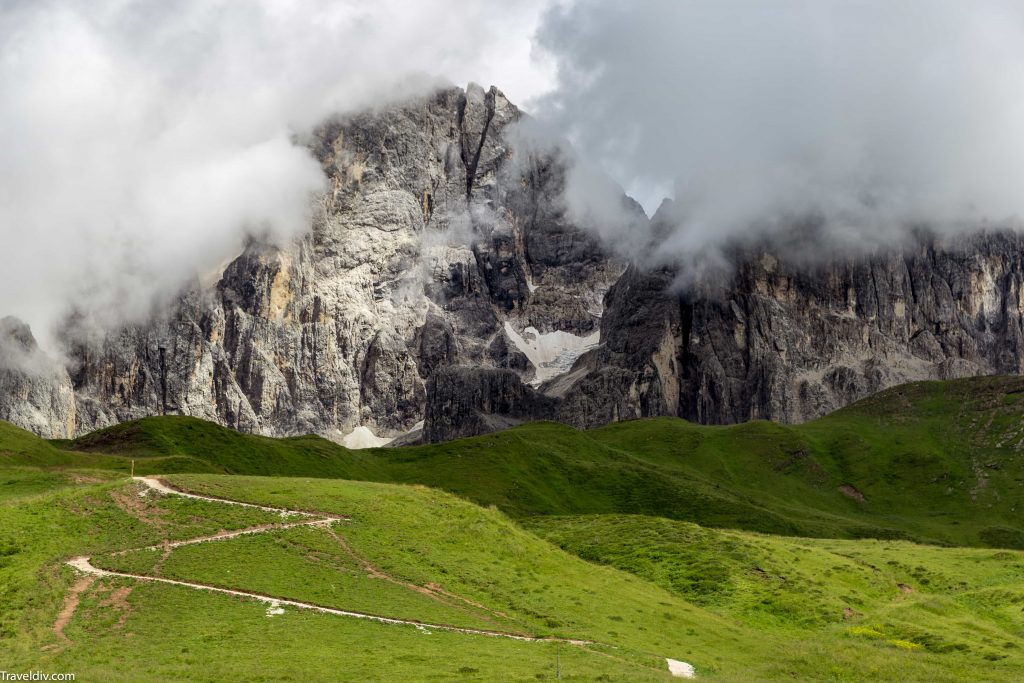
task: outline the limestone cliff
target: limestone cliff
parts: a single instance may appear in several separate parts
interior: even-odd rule
[[[792,246],[734,246],[726,251],[727,265],[713,281],[693,277],[683,267],[629,268],[599,243],[594,231],[570,221],[561,205],[567,170],[558,154],[516,148],[512,127],[524,116],[498,90],[469,86],[386,109],[330,120],[306,142],[329,180],[306,235],[280,246],[256,239],[205,284],[197,283],[148,320],[107,330],[83,329],[72,317],[64,328],[65,354],[60,365],[42,355],[27,329],[12,319],[0,322],[0,417],[49,437],[66,437],[129,419],[168,412],[193,415],[249,432],[278,435],[316,432],[339,440],[359,429],[360,441],[377,443],[378,437],[438,441],[486,431],[528,419],[553,418],[582,428],[642,416],[675,415],[703,423],[728,423],[758,418],[792,422],[807,420],[898,382],[979,374],[1021,372],[1024,365],[1024,238],[1014,233],[989,233],[951,239],[921,236],[911,245],[842,257],[795,260]]]
[[[291,245],[271,245],[255,240],[207,287],[197,286],[182,295],[174,306],[144,323],[98,334],[68,326],[67,337],[77,413],[73,431],[80,433],[123,420],[166,412],[191,414],[245,431],[276,435],[316,432],[338,439],[360,425],[385,438],[402,434],[424,419],[427,381],[439,368],[458,363],[487,368],[511,368],[529,380],[535,370],[504,329],[589,335],[599,327],[602,297],[625,266],[607,255],[590,232],[567,221],[557,201],[565,175],[558,158],[516,151],[505,133],[522,115],[498,90],[472,85],[464,91],[455,87],[402,106],[328,121],[308,143],[329,181],[329,191],[320,199],[309,233]]]
[[[583,428],[640,416],[675,415],[700,423],[723,424],[759,419],[796,423],[817,417],[889,386],[910,381],[990,374],[1020,374],[1024,369],[1024,237],[1015,233],[979,233],[950,239],[922,236],[912,245],[839,260],[794,263],[767,249],[735,251],[725,282],[680,285],[675,269],[644,271],[631,267],[606,295],[600,347],[582,356],[571,372],[541,387],[550,395],[559,397],[558,419]]]
[[[74,435],[76,422],[75,398],[69,375],[64,367],[47,356],[40,350],[28,326],[12,317],[0,318],[0,420],[4,420],[48,438],[70,438]]]

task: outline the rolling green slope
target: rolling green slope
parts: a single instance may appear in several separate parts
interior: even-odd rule
[[[112,426],[69,441],[53,442],[63,450],[97,458],[99,466],[123,469],[135,458],[137,473],[201,472],[264,475],[292,475],[351,478],[355,475],[368,473],[373,461],[358,451],[352,451],[316,435],[278,439],[240,433],[200,419],[184,416],[164,416],[145,418]]]
[[[0,453],[4,458],[4,464],[14,463],[28,465],[61,465],[74,462],[74,457],[65,453],[52,443],[42,439],[34,434],[4,421],[0,421]]]
[[[1024,527],[1018,510],[1024,509],[1024,377],[1001,377],[912,384],[890,390],[810,423],[792,426],[756,421],[734,426],[704,427],[669,418],[624,422],[585,432],[554,423],[535,423],[488,435],[441,444],[392,449],[350,451],[316,436],[276,439],[241,434],[188,417],[151,418],[112,427],[70,442],[50,444],[10,429],[0,433],[0,453],[10,451],[9,462],[109,468],[125,472],[135,457],[137,472],[201,472],[322,477],[423,484],[448,490],[484,505],[495,505],[514,517],[557,514],[628,513],[688,520],[707,526],[803,536],[846,538],[904,538],[942,544],[1024,547]]]
[[[920,547],[900,542],[812,541],[708,530],[681,522],[609,516],[528,521],[530,528],[575,552],[574,543],[591,549],[590,564],[520,527],[502,514],[425,487],[298,478],[195,475],[170,475],[171,483],[193,492],[262,504],[348,515],[328,528],[265,529],[275,516],[262,511],[151,493],[130,481],[75,485],[0,505],[0,665],[6,670],[73,671],[83,680],[145,681],[268,680],[553,680],[558,666],[565,681],[669,681],[665,656],[692,662],[701,679],[726,681],[817,680],[969,681],[1015,681],[1024,676],[1020,647],[1021,552]],[[92,555],[96,564],[152,576],[248,591],[399,618],[592,641],[588,644],[526,642],[282,608],[191,587],[116,577],[82,578],[61,562],[78,554]],[[695,562],[716,569],[708,557],[732,553],[716,565],[723,580],[696,590],[670,579],[671,566]],[[266,533],[173,548],[162,542],[255,525]],[[158,558],[112,552],[157,543]],[[910,581],[912,593],[892,583]]]
[[[710,428],[668,418],[618,423],[584,433],[555,423],[534,423],[489,435],[439,445],[350,451],[318,437],[274,439],[244,435],[189,417],[148,418],[71,440],[49,442],[0,422],[0,670],[75,671],[82,680],[553,680],[559,663],[564,680],[669,680],[664,657],[689,661],[704,680],[938,681],[1024,679],[1024,551],[1024,499],[1024,378],[985,378],[900,386],[804,426],[760,422]],[[205,585],[412,621],[551,638],[593,641],[584,645],[521,641],[363,620],[285,607],[283,614],[251,599],[205,591]],[[295,516],[157,493],[123,477],[134,458],[137,474],[157,473],[184,490],[226,499],[348,517],[315,526],[286,526]],[[185,582],[171,585],[109,576],[88,580],[63,564],[75,555],[90,555],[94,567]],[[130,650],[134,667],[118,679],[119,663]],[[204,537],[239,529],[247,534],[210,542]],[[175,548],[171,540],[202,540]]]
[[[767,631],[799,634],[816,633],[886,641],[895,646],[941,654],[956,652],[984,661],[1019,659],[1024,640],[1024,552],[923,546],[902,541],[844,540],[793,538],[703,528],[685,522],[637,516],[590,515],[586,516],[532,518],[524,522],[525,527],[580,557],[646,578],[690,602]]]
[[[455,677],[461,680],[533,680],[554,672],[556,658],[578,680],[665,680],[664,661],[648,653],[632,651],[626,656],[546,643],[534,643],[384,624],[290,609],[270,613],[263,603],[177,586],[110,577],[92,578],[76,574],[62,562],[75,555],[115,558],[118,550],[281,522],[280,515],[231,505],[155,494],[128,480],[111,483],[81,483],[0,505],[0,671],[38,670],[74,672],[80,680],[144,681],[277,680],[420,680]],[[507,537],[506,552],[517,552],[516,570],[535,563],[546,566],[546,580],[564,585],[582,573],[593,574],[584,563],[515,528],[501,517],[434,491],[371,484],[313,480],[314,495],[289,499],[305,509],[327,497],[332,507],[357,513],[371,539],[370,552],[382,532],[415,544],[443,534],[464,546],[476,527],[492,528],[494,536]],[[333,567],[324,580],[325,563],[310,551],[294,551],[284,574],[275,557],[248,556],[242,547],[252,536],[176,548],[165,545],[168,574],[185,571],[187,579],[286,592],[282,597],[303,598],[288,591],[312,587],[300,579],[323,579],[318,584],[337,605],[390,616],[393,611],[421,618],[444,617],[438,604],[362,572],[364,588],[350,594],[344,578],[354,568]],[[661,618],[661,600],[676,602],[682,619],[699,620],[701,611],[632,576],[607,569],[587,579],[592,589],[629,597],[636,592],[652,618]],[[242,488],[263,486],[277,492],[307,483],[278,479],[237,481]],[[189,552],[201,548],[214,563],[195,576],[189,570]],[[433,581],[452,587],[444,572],[461,569],[452,562],[422,570]],[[707,629],[710,652],[719,638],[734,638],[720,619]],[[455,535],[447,525],[456,520],[469,522],[473,528]],[[395,527],[395,518],[406,518],[412,509],[421,523]],[[497,591],[512,592],[505,573],[492,584]],[[517,623],[541,617],[519,611],[511,615]],[[364,552],[364,544],[353,537],[352,545]],[[348,534],[348,525],[339,522],[338,532]],[[282,530],[276,538],[295,541]],[[161,569],[149,567],[151,575],[162,576]],[[572,597],[586,599],[583,589]]]

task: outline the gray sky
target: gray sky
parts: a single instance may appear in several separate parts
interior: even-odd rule
[[[0,242],[6,262],[0,273],[0,314],[16,314],[44,334],[73,302],[101,321],[139,318],[159,299],[235,254],[246,232],[259,231],[286,238],[306,228],[309,199],[323,181],[309,154],[289,141],[324,117],[428,90],[439,79],[497,85],[556,134],[568,136],[590,164],[572,177],[571,209],[603,219],[602,234],[613,238],[624,224],[608,201],[607,174],[653,211],[664,196],[675,196],[674,229],[665,249],[680,254],[700,252],[728,237],[775,227],[808,212],[823,216],[833,233],[853,242],[898,238],[907,222],[924,221],[949,229],[1021,215],[1024,195],[1024,4],[1000,0],[645,0],[527,0],[523,2],[428,0],[0,0]]]
[[[675,196],[677,230],[666,247],[681,252],[697,250],[731,235],[766,229],[808,213],[824,218],[832,234],[849,242],[877,242],[899,237],[908,222],[925,222],[944,230],[1020,216],[1024,199],[1024,3],[999,0],[716,0],[712,1],[650,0],[640,3],[582,0],[548,14],[537,39],[558,66],[558,85],[538,108],[545,120],[570,136],[578,150],[616,177],[651,212],[665,195]]]
[[[503,84],[511,96],[528,99],[549,87],[552,70],[530,60],[531,39],[540,15],[540,2],[507,3],[490,0],[456,3],[439,0],[244,0],[0,0],[0,244],[5,262],[0,271],[0,315],[13,314],[29,322],[42,338],[73,302],[100,323],[137,319],[150,311],[155,299],[172,295],[192,276],[208,272],[237,253],[246,232],[265,232],[283,239],[307,228],[309,200],[324,180],[310,153],[290,141],[331,113],[349,111],[428,90],[440,77],[462,84],[472,79]]]

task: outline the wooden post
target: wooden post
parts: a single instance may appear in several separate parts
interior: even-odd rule
[[[561,681],[560,660],[560,643],[556,643],[556,678]]]
[[[133,458],[131,461],[131,477],[134,478],[134,475],[135,461]]]

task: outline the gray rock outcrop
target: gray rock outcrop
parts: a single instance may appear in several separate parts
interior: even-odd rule
[[[519,375],[510,370],[473,367],[448,366],[437,371],[430,378],[428,392],[431,398],[427,403],[423,438],[427,442],[437,442],[465,436],[470,436],[498,430],[526,421],[548,419],[554,415],[557,401],[523,384]]]
[[[0,318],[0,406],[0,420],[4,420],[48,438],[71,438],[74,434],[76,422],[74,393],[68,373],[62,365],[55,362],[40,350],[28,326],[13,317]]]
[[[725,281],[697,287],[680,287],[671,268],[644,272],[632,267],[606,295],[601,347],[580,357],[571,373],[544,386],[546,392],[560,397],[559,419],[582,427],[629,417],[673,414],[700,423],[723,424],[759,418],[794,423],[814,418],[890,386],[910,381],[990,374],[1020,374],[1024,368],[1024,237],[1015,233],[978,234],[944,240],[925,236],[909,247],[815,264],[789,262],[766,249],[735,252],[731,273]]]
[[[363,426],[379,437],[441,441],[535,419],[556,419],[582,428],[643,416],[674,415],[702,423],[729,423],[758,418],[792,422],[808,420],[893,384],[914,380],[1024,371],[1024,238],[1014,233],[990,233],[950,239],[924,236],[904,248],[810,261],[783,257],[799,250],[769,245],[732,247],[729,267],[710,280],[691,277],[680,267],[642,268],[613,257],[588,228],[569,221],[562,203],[567,171],[559,154],[516,148],[512,126],[524,116],[497,90],[470,86],[390,108],[329,121],[307,142],[329,181],[307,233],[287,245],[252,239],[241,254],[146,321],[98,331],[70,319],[64,328],[65,357],[60,364],[45,358],[26,327],[8,318],[0,324],[0,418],[49,437],[68,437],[125,420],[167,412],[193,415],[248,432],[279,436],[315,432],[339,440]],[[664,238],[660,216],[650,226],[654,241]]]
[[[586,335],[599,327],[602,297],[625,267],[608,255],[590,231],[568,222],[559,203],[565,170],[556,155],[513,150],[505,131],[523,115],[496,89],[470,85],[465,91],[454,87],[406,105],[328,121],[308,143],[329,181],[329,190],[320,198],[310,231],[292,244],[276,245],[254,240],[206,286],[197,284],[150,320],[112,330],[79,329],[72,319],[65,330],[75,405],[70,431],[79,434],[120,421],[167,412],[193,415],[244,431],[273,435],[315,432],[337,439],[361,425],[386,438],[412,430],[425,416],[428,379],[441,369],[454,364],[507,369],[531,379],[531,362],[506,335],[506,327]],[[15,422],[42,432],[46,426],[14,414]],[[17,402],[13,393],[0,403]]]

